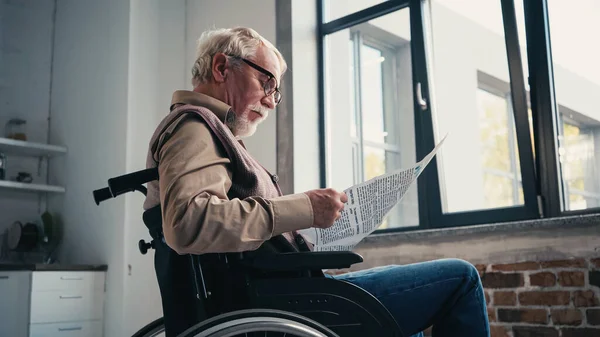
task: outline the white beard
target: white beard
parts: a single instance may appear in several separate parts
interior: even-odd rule
[[[240,117],[236,115],[232,120],[227,121],[227,125],[230,129],[235,137],[238,139],[246,138],[252,136],[256,132],[258,125],[268,117],[268,111],[262,111],[261,117],[251,122],[246,115]]]

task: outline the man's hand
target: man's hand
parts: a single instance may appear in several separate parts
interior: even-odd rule
[[[333,225],[334,221],[341,217],[341,212],[348,199],[345,193],[336,191],[335,189],[329,188],[324,189],[318,189],[305,192],[310,199],[314,214],[313,227],[322,228],[328,228]]]

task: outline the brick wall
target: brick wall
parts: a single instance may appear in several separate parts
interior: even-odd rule
[[[530,261],[508,264],[475,264],[480,274],[484,286],[492,337],[600,337],[600,258],[577,258],[565,260]],[[332,274],[348,273],[348,270],[328,271]],[[427,329],[424,336],[431,336],[431,329]]]
[[[512,264],[477,264],[485,290],[491,328],[493,337],[600,337],[600,258],[585,259],[579,258],[566,260],[542,261],[538,262],[530,261]]]

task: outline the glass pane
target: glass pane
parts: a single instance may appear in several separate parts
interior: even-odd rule
[[[342,17],[367,8],[386,1],[388,0],[323,0],[324,10],[324,22],[332,21]]]
[[[328,168],[327,172],[328,186],[341,190],[379,175],[416,164],[412,79],[410,36],[409,9],[405,8],[390,14],[330,35],[326,36],[326,103],[328,154]],[[417,189],[415,185],[386,220],[386,227],[418,226]]]
[[[484,168],[507,172],[511,172],[511,162],[509,136],[509,114],[507,98],[492,94],[486,91],[479,89],[477,92],[477,96],[480,124],[479,128],[480,134],[482,167]]]
[[[355,72],[356,63],[354,55],[355,53],[355,45],[353,40],[350,40],[348,45],[349,53],[349,61],[350,63],[348,79],[349,79],[349,97],[354,96],[355,88]],[[356,103],[354,99],[350,99],[350,116],[351,120],[350,127],[351,127],[350,131],[351,137],[357,137],[358,115],[357,117]]]
[[[383,149],[379,149],[367,146],[365,146],[364,149],[365,181],[375,177],[386,173],[386,169],[385,152]]]
[[[363,44],[361,47],[361,96],[363,116],[363,138],[368,141],[383,143],[385,139],[383,117],[384,119],[383,94],[383,83],[382,64],[385,60],[382,55],[381,51]]]
[[[600,50],[594,43],[586,43],[581,37],[581,32],[600,32],[600,21],[596,20],[600,13],[600,6],[596,0],[579,0],[576,6],[560,0],[548,0],[548,9],[555,89],[559,124],[558,133],[558,153],[565,210],[577,210],[598,207],[600,198],[600,110],[596,99],[600,96],[600,68],[597,63],[600,58]]]
[[[518,205],[522,204],[521,183],[515,127],[510,92],[510,83],[503,27],[501,4],[498,0],[431,0],[430,5],[431,36],[430,73],[434,86],[431,93],[438,136],[448,135],[442,154],[438,159],[443,209],[445,213],[477,210]]]

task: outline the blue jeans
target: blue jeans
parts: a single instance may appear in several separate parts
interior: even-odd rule
[[[468,336],[473,337],[490,337],[489,325],[484,294],[478,271],[473,265],[465,261],[457,259],[442,259],[433,261],[399,266],[395,265],[375,268],[333,276],[333,278],[347,281],[360,287],[375,296],[387,308],[397,321],[401,329],[406,336],[422,336],[422,331],[433,325],[432,337]]]

